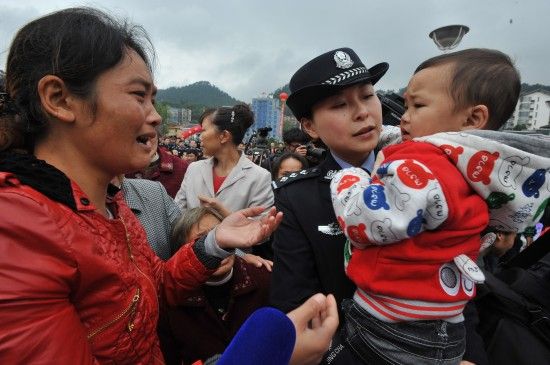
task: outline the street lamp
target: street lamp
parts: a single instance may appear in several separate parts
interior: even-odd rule
[[[430,32],[429,36],[434,42],[439,49],[443,51],[448,51],[453,49],[458,46],[464,35],[469,32],[469,27],[464,25],[451,25],[447,26],[441,27]]]
[[[281,102],[280,119],[279,121],[278,136],[282,137],[284,124],[284,113],[286,101],[288,99],[288,95],[286,92],[282,92],[279,94],[279,98]]]

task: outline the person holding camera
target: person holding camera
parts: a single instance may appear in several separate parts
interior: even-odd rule
[[[307,153],[307,149],[306,145],[310,140],[309,136],[299,128],[295,127],[285,131],[283,134],[283,140],[285,147],[285,151],[295,153],[305,157]]]
[[[324,158],[326,153],[326,149],[317,147],[307,134],[299,128],[295,127],[288,130],[283,133],[283,139],[285,146],[285,151],[298,154],[306,158],[309,167],[317,166]]]
[[[263,127],[257,129],[251,136],[245,147],[245,153],[250,156],[250,160],[257,165],[258,165],[269,171],[271,170],[272,161],[276,153],[273,143],[269,144],[267,139],[268,133],[273,129],[269,127]]]

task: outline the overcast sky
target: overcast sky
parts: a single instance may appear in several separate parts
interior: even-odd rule
[[[440,53],[428,35],[431,30],[448,24],[465,24],[471,28],[457,49],[476,47],[495,48],[510,54],[520,70],[523,82],[550,84],[550,32],[547,27],[550,16],[550,1],[546,0],[322,0],[278,0],[274,1],[250,0],[167,0],[163,1],[123,0],[103,0],[91,2],[64,0],[0,0],[0,68],[4,70],[9,45],[15,32],[28,21],[53,11],[72,6],[94,6],[142,25],[148,31],[156,50],[158,63],[154,74],[158,87],[182,86],[201,80],[209,81],[236,98],[247,102],[263,92],[270,92],[288,82],[293,72],[310,59],[326,51],[343,46],[352,47],[368,67],[385,60],[391,68],[377,86],[382,89],[398,89],[406,85],[413,70],[421,61]]]

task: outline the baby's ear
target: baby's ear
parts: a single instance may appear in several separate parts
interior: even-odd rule
[[[464,125],[464,129],[484,129],[487,127],[489,119],[489,111],[487,106],[482,104],[481,104],[470,107],[469,109],[465,124]]]

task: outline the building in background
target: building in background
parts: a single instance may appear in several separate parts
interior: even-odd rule
[[[191,119],[192,113],[191,109],[183,108],[177,108],[169,106],[168,109],[168,123],[173,124],[182,125],[186,125],[190,123],[191,123]]]
[[[271,95],[262,94],[260,97],[252,99],[252,105],[251,107],[254,113],[255,118],[255,122],[249,130],[257,130],[260,128],[271,128],[271,130],[268,134],[268,137],[281,140],[282,136],[277,134],[280,115],[280,102],[278,98],[275,98]]]
[[[505,129],[522,129],[532,131],[542,129],[540,128],[547,129],[550,124],[550,92],[541,89],[527,93],[521,95],[515,109],[512,117],[506,124]]]

